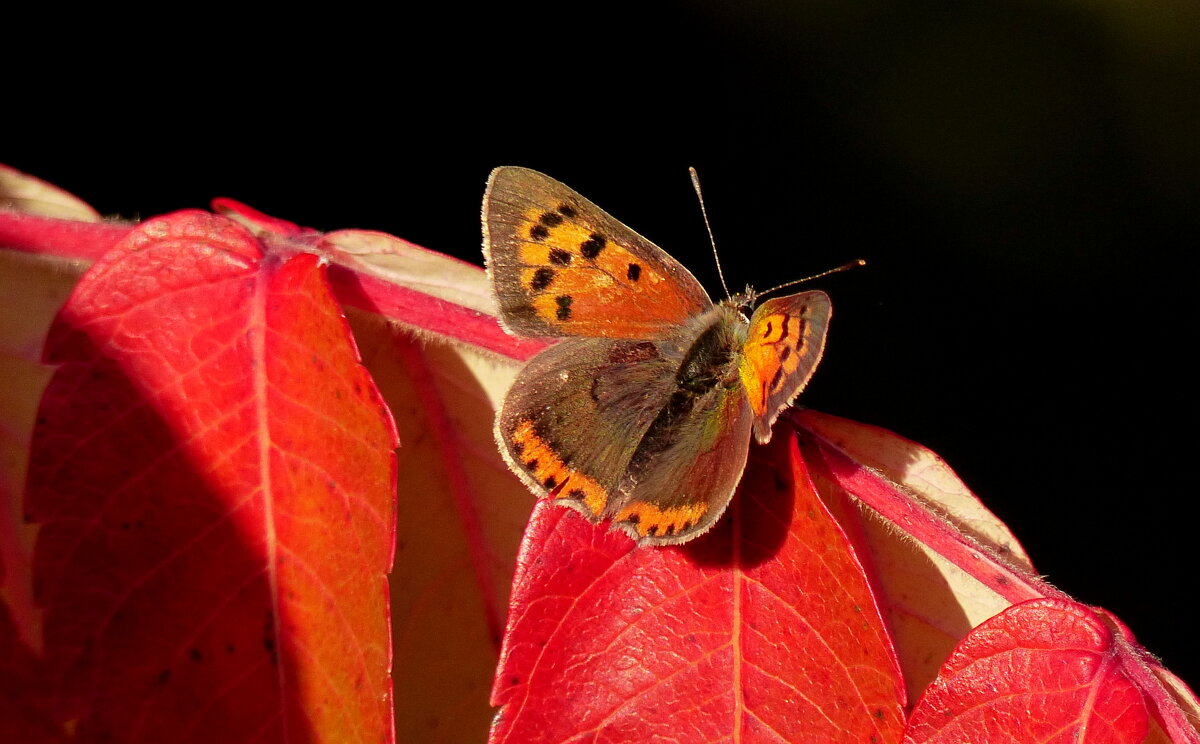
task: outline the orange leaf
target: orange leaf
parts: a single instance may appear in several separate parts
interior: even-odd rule
[[[316,256],[271,252],[241,227],[202,212],[183,212],[144,223],[91,268],[61,312],[46,342],[46,360],[59,366],[44,396],[33,441],[26,505],[27,518],[40,524],[34,558],[35,597],[44,614],[44,657],[54,684],[52,705],[61,719],[77,718],[79,735],[130,741],[213,741],[254,730],[269,740],[275,731],[316,740],[386,739],[391,732],[386,573],[392,554],[395,434],[386,411],[357,356],[346,325],[326,285]]]

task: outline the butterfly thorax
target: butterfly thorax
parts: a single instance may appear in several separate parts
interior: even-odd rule
[[[676,377],[679,391],[701,396],[718,386],[730,386],[737,383],[738,373],[738,355],[746,339],[749,322],[738,306],[728,302],[723,302],[696,318],[693,330],[695,339],[685,353]]]
[[[674,387],[665,404],[642,438],[631,463],[631,470],[637,471],[639,463],[647,462],[680,439],[680,429],[692,426],[691,417],[697,406],[713,395],[739,395],[741,350],[747,337],[748,321],[735,305],[722,303],[691,320],[687,333],[680,334],[679,339],[695,339],[682,350],[682,360],[676,372]]]

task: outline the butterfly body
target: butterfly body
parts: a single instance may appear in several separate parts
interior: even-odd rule
[[[555,498],[595,521],[610,521],[644,544],[676,544],[688,541],[710,528],[729,503],[745,465],[751,433],[766,443],[775,417],[803,387],[821,355],[830,309],[828,296],[816,291],[767,300],[748,319],[736,299],[713,304],[697,281],[674,259],[562,184],[533,170],[501,167],[493,172],[484,201],[485,254],[503,325],[513,334],[564,339],[535,356],[520,372],[496,417],[496,440],[511,469],[538,495]]]

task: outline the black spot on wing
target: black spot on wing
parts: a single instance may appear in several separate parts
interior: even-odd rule
[[[607,239],[602,235],[598,233],[592,233],[589,237],[580,244],[580,252],[586,258],[593,259],[603,251],[607,244]]]
[[[560,248],[553,248],[549,254],[549,259],[551,263],[562,266],[566,266],[570,264],[573,258],[571,253]]]
[[[530,283],[530,288],[535,291],[542,291],[549,287],[553,280],[556,272],[552,269],[543,267],[536,270],[533,275],[532,279]]]
[[[571,316],[571,308],[573,301],[572,295],[561,295],[554,298],[557,306],[556,316],[559,321],[567,321]]]
[[[551,212],[547,211],[539,216],[539,223],[548,227],[555,227],[563,223],[563,216],[555,212]]]
[[[530,237],[534,240],[540,242],[549,236],[549,229],[545,226],[541,224],[534,224],[529,231]]]
[[[629,263],[627,270],[627,277],[630,281],[637,282],[640,278],[641,270],[641,266],[635,263]]]

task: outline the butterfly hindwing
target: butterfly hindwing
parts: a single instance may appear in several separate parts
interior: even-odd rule
[[[663,338],[683,322],[713,305],[697,280],[675,259],[568,187],[534,170],[502,166],[491,173],[483,204],[484,253],[504,327],[521,336],[576,336],[643,339]]]
[[[671,360],[673,371],[669,396],[639,441],[622,480],[604,515],[644,544],[678,544],[705,532],[727,507],[746,463],[753,414],[740,381],[739,359],[749,326],[736,306],[725,302],[680,328],[681,333],[672,346],[664,346],[664,358]]]
[[[556,495],[595,521],[600,519],[620,484],[639,441],[667,401],[674,384],[675,363],[664,357],[660,345],[647,341],[596,339],[568,339],[538,354],[521,371],[505,399],[496,421],[496,439],[510,466],[538,496]]]
[[[764,444],[771,439],[771,427],[781,410],[790,404],[806,385],[821,358],[831,312],[831,302],[824,292],[811,291],[767,300],[758,307],[752,316],[740,366],[741,377],[754,418],[754,433],[758,442]]]
[[[725,511],[738,485],[747,460],[752,418],[748,403],[740,388],[715,390],[696,405],[675,437],[650,459],[635,465],[605,514],[642,544],[657,545],[684,543],[707,531]]]

